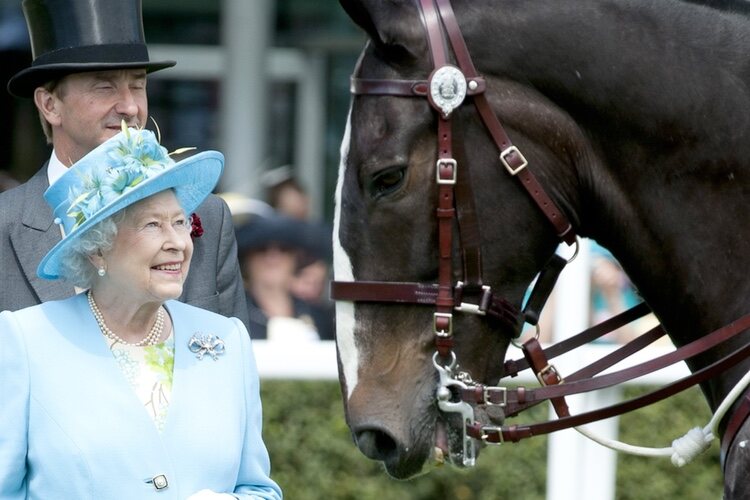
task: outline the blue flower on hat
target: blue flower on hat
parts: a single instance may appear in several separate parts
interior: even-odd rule
[[[166,165],[172,162],[166,149],[158,143],[153,136],[153,132],[142,130],[137,133],[130,133],[128,129],[123,129],[124,133],[124,139],[117,148],[113,149],[110,154],[114,161],[126,165],[133,167],[157,168],[162,171]]]
[[[165,148],[160,145],[152,132],[144,129],[133,131],[127,128],[123,122],[123,133],[121,139],[107,154],[107,164],[93,166],[86,175],[83,181],[70,196],[73,200],[66,214],[76,220],[72,229],[76,228],[100,210],[113,202],[118,198],[144,181],[173,166],[174,162]]]
[[[110,169],[109,174],[111,178],[108,183],[107,183],[101,187],[103,192],[109,191],[115,197],[124,193],[127,188],[136,186],[138,184],[145,178],[140,168],[134,165],[128,165],[119,169]]]
[[[102,192],[98,192],[100,193],[95,193],[82,201],[80,205],[82,214],[89,213],[89,214],[97,212],[107,204],[106,199]],[[86,219],[84,218],[81,222]]]

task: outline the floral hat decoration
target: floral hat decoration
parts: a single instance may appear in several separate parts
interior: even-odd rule
[[[48,188],[43,197],[52,208],[55,222],[63,227],[65,237],[46,254],[36,272],[43,279],[58,279],[60,260],[72,243],[94,225],[138,201],[168,189],[173,189],[178,201],[186,214],[191,214],[214,189],[223,171],[224,156],[216,151],[205,151],[176,162],[170,156],[194,148],[184,148],[169,154],[151,130],[128,128],[123,121],[122,131],[93,150],[70,167],[64,175]]]

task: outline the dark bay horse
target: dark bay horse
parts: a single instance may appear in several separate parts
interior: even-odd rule
[[[482,93],[535,178],[578,235],[596,240],[614,254],[677,346],[684,346],[750,312],[750,240],[747,227],[750,196],[750,17],[733,10],[731,2],[700,3],[676,0],[453,0],[452,9],[481,82],[466,92]],[[456,283],[465,277],[466,265],[457,249],[465,236],[459,207],[450,249],[439,248],[442,231],[435,213],[448,215],[435,166],[445,139],[437,133],[441,117],[432,101],[388,92],[355,91],[343,143],[337,191],[334,252],[336,281],[444,283],[444,260],[453,259],[450,280]],[[461,416],[440,411],[436,398],[438,378],[435,361],[435,299],[432,306],[340,300],[337,304],[337,341],[347,422],[361,451],[370,458],[383,461],[389,474],[402,479],[418,473],[440,452],[458,463],[462,455]],[[497,296],[520,309],[527,288],[559,245],[561,235],[508,168],[473,105],[465,104],[451,111],[450,145],[457,161],[453,176],[470,176],[471,209],[475,211],[481,256],[481,280]],[[362,82],[427,80],[435,67],[431,55],[440,41],[428,38],[420,0],[341,0],[344,9],[369,37],[354,75]],[[456,314],[451,316],[455,358],[471,379],[493,385],[501,376],[507,346],[518,331],[513,322],[490,322],[478,315]],[[746,422],[739,430],[725,460],[726,498],[750,496],[746,472],[750,467],[750,427]],[[708,404],[713,410],[750,367],[750,360],[743,361],[700,385]],[[750,335],[745,330],[712,350],[687,361],[692,372],[748,344]],[[474,409],[478,420],[496,424],[504,419],[497,409],[479,405]],[[464,90],[454,82],[446,97]],[[455,51],[447,50],[449,62],[455,64]]]

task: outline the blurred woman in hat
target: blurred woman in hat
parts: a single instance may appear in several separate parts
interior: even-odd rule
[[[236,229],[240,266],[246,288],[250,335],[256,339],[308,340],[329,339],[332,335],[331,324],[321,323],[312,305],[292,293],[292,287],[300,262],[300,258],[311,250],[310,238],[319,233],[313,233],[311,224],[273,212],[265,215],[254,215]]]
[[[281,490],[269,476],[269,459],[261,434],[261,408],[257,373],[249,337],[241,321],[178,302],[193,254],[190,214],[215,187],[223,168],[223,155],[214,151],[200,153],[175,163],[150,131],[123,127],[123,131],[93,150],[74,165],[44,194],[66,236],[43,259],[36,272],[44,279],[64,279],[87,291],[71,298],[0,314],[0,386],[4,387],[0,415],[0,498],[139,499],[281,498]]]

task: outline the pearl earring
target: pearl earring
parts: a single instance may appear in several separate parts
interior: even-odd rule
[[[100,277],[104,277],[106,273],[106,269],[104,267],[100,267],[97,272],[97,273]]]

